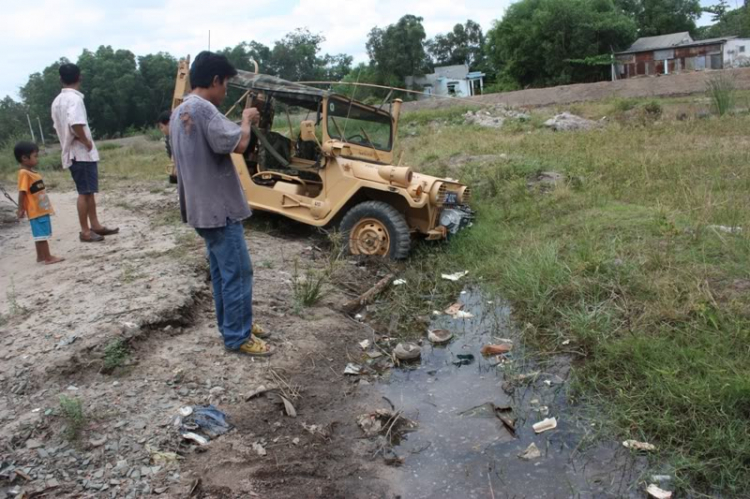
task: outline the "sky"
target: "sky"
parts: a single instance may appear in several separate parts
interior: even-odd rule
[[[116,49],[129,49],[137,55],[166,51],[177,57],[194,55],[208,47],[210,30],[212,49],[219,49],[246,41],[255,40],[270,46],[290,31],[303,26],[326,37],[322,52],[352,54],[357,62],[368,60],[365,45],[368,32],[375,26],[383,27],[393,23],[407,13],[425,18],[423,22],[428,38],[451,30],[454,25],[471,19],[479,23],[485,32],[490,29],[494,20],[500,19],[511,0],[256,0],[246,2],[235,0],[37,0],[22,2],[15,0],[0,0],[0,64],[3,69],[3,77],[0,81],[0,98],[8,95],[19,100],[18,90],[27,80],[29,75],[42,69],[62,57],[75,61],[84,49],[94,50],[101,45],[110,45]],[[701,0],[705,6],[717,0]],[[740,0],[730,0],[731,7]]]

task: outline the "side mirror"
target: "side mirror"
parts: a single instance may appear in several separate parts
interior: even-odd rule
[[[300,123],[300,136],[301,140],[307,142],[309,141],[318,142],[316,135],[315,126],[315,122],[311,120],[307,120]]]

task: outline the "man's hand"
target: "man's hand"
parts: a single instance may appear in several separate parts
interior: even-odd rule
[[[243,111],[242,118],[243,122],[246,122],[257,126],[260,121],[260,114],[256,108],[247,108]]]
[[[87,137],[84,129],[84,125],[77,124],[71,126],[74,136],[75,136],[74,140],[78,140],[86,147],[87,151],[91,151],[93,148],[93,142]]]

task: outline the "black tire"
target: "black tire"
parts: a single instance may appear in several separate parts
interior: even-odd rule
[[[404,259],[408,256],[411,245],[411,237],[409,228],[403,215],[386,203],[378,201],[366,201],[355,206],[346,213],[341,222],[340,227],[346,249],[349,254],[354,254],[350,245],[350,235],[353,229],[362,221],[368,219],[375,219],[387,230],[389,238],[389,247],[385,256],[394,260]]]

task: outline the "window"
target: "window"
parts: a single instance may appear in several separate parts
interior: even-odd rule
[[[739,46],[739,51],[740,53],[744,53],[745,51],[745,46]]]
[[[385,151],[391,151],[391,116],[385,112],[380,112],[376,109],[355,104],[351,105],[347,101],[331,99],[328,106],[328,133],[331,138],[342,140],[352,143]]]
[[[456,84],[454,83],[449,83],[447,86],[448,90],[448,94],[453,96],[456,95]]]

